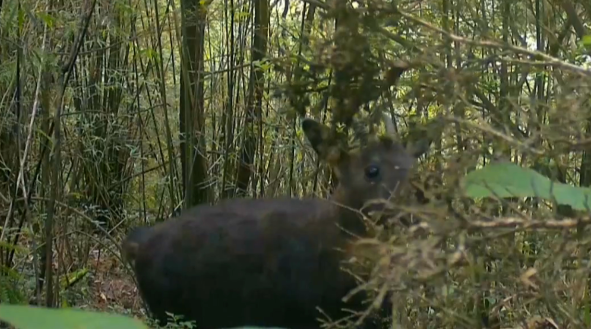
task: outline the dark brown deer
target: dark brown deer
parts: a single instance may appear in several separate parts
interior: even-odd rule
[[[200,205],[186,211],[177,218],[166,221],[150,228],[138,228],[127,237],[123,244],[125,255],[133,264],[140,292],[154,316],[162,323],[166,323],[166,312],[184,316],[184,320],[195,320],[198,328],[227,328],[247,325],[292,328],[319,328],[321,314],[317,307],[334,320],[351,313],[344,313],[343,308],[362,311],[361,297],[352,298],[346,303],[341,299],[358,285],[351,275],[341,270],[341,262],[347,255],[343,252],[351,242],[351,233],[361,236],[365,234],[365,225],[358,211],[368,201],[375,199],[389,199],[400,183],[404,183],[417,157],[427,150],[429,143],[423,143],[423,147],[405,147],[391,136],[374,137],[357,150],[343,150],[334,138],[329,138],[329,128],[311,119],[305,119],[302,124],[305,135],[320,158],[331,166],[338,178],[339,183],[330,199],[306,198],[230,199],[215,205]]]

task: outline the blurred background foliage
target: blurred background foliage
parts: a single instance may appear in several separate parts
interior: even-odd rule
[[[163,220],[187,207],[233,197],[325,196],[335,182],[328,170],[320,166],[305,142],[298,123],[305,115],[325,122],[338,131],[372,131],[381,112],[391,118],[402,138],[413,140],[429,133],[436,140],[429,154],[420,160],[404,199],[393,205],[419,223],[411,228],[376,227],[376,236],[359,242],[381,251],[371,253],[369,279],[360,289],[395,293],[392,325],[405,328],[591,328],[591,300],[587,190],[567,190],[591,185],[591,4],[586,0],[367,0],[137,1],[133,0],[35,1],[0,1],[0,302],[110,310],[143,316],[133,279],[119,258],[118,243],[130,228]],[[476,189],[467,187],[468,173],[491,164],[515,164],[507,171],[485,171],[486,182]],[[558,196],[550,182],[530,183],[540,178],[532,170],[563,187]],[[514,182],[519,192],[499,192]]]

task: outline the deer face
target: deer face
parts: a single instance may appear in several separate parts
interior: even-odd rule
[[[351,150],[344,150],[337,141],[329,137],[329,128],[311,119],[305,119],[302,125],[304,131],[313,148],[321,159],[331,166],[339,181],[338,185],[332,197],[334,201],[357,210],[361,208],[366,202],[377,199],[388,200],[400,185],[404,184],[417,158],[428,150],[429,142],[406,147],[395,139],[391,125],[387,125],[388,135],[370,138],[366,144],[357,149]]]

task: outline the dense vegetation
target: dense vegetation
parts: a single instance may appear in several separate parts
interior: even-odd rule
[[[591,328],[591,275],[588,198],[591,175],[591,4],[588,0],[556,1],[531,0],[341,1],[141,1],[127,0],[68,2],[18,0],[0,2],[0,314],[3,303],[82,308],[145,317],[131,273],[120,257],[119,242],[132,227],[157,222],[193,205],[237,197],[325,195],[335,181],[307,147],[298,124],[303,117],[314,117],[341,132],[349,130],[352,137],[383,126],[375,126],[380,113],[387,113],[405,140],[430,134],[435,143],[413,175],[409,189],[393,206],[417,224],[407,229],[396,225],[375,227],[375,238],[360,241],[359,250],[370,278],[360,289],[395,293],[392,322],[402,328]]]

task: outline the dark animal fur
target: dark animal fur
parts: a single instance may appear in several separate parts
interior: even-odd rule
[[[319,327],[317,306],[334,319],[347,315],[342,308],[362,310],[361,295],[344,304],[341,299],[357,285],[353,277],[339,269],[351,237],[337,226],[363,236],[365,226],[356,213],[327,200],[312,198],[307,199],[273,198],[269,199],[234,199],[221,202],[215,206],[201,205],[188,210],[177,218],[163,222],[151,228],[139,228],[132,232],[122,244],[126,256],[133,263],[141,294],[158,320],[166,324],[166,311],[197,321],[198,328],[226,328],[246,325],[309,329]],[[358,152],[346,152],[339,149],[326,136],[327,128],[312,120],[305,120],[303,126],[306,135],[319,156],[331,164],[339,178],[340,183],[331,199],[346,206],[359,209],[364,202],[376,198],[387,198],[397,185],[405,180],[416,156],[424,151],[409,152],[389,138],[376,139]],[[365,171],[369,164],[381,169],[379,177],[367,179]]]

